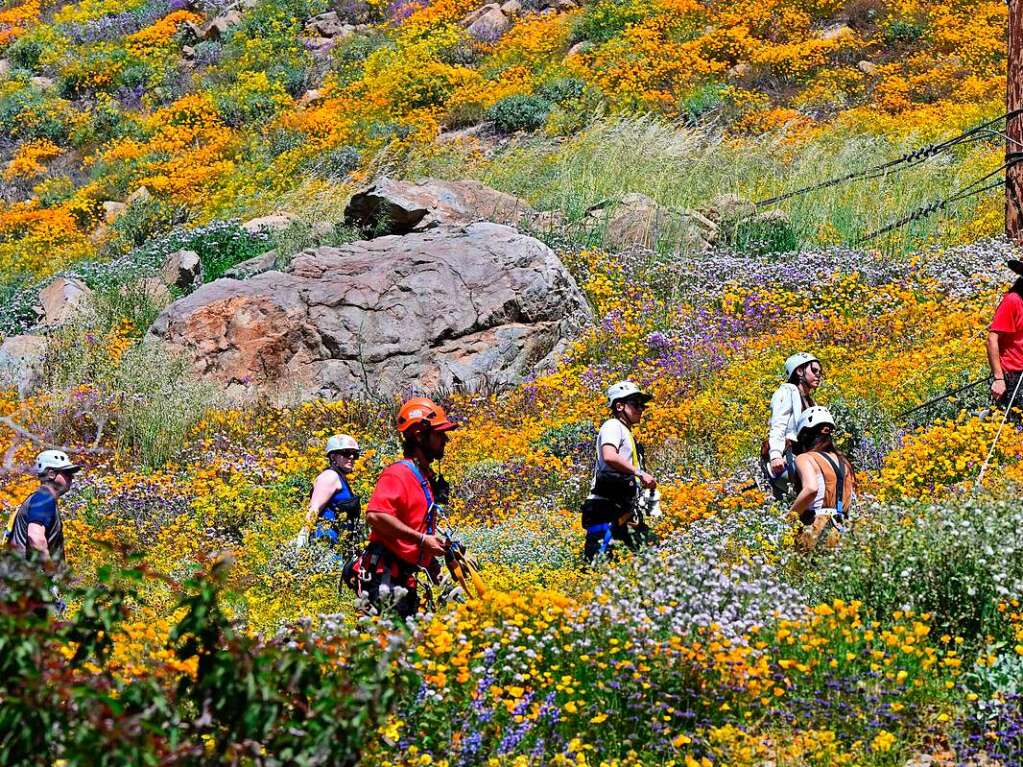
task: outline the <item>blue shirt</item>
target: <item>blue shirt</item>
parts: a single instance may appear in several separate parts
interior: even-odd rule
[[[28,538],[28,525],[37,524],[44,528],[50,557],[52,561],[62,561],[64,557],[64,544],[63,527],[54,494],[45,487],[40,487],[23,502],[15,518],[10,544],[23,555],[31,545]]]

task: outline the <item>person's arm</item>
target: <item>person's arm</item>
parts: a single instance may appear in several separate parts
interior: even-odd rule
[[[784,469],[784,454],[786,443],[786,437],[793,414],[791,394],[787,386],[782,386],[773,394],[771,402],[771,415],[768,435],[770,464],[773,472],[777,475]]]
[[[434,557],[443,555],[446,549],[446,542],[442,536],[425,534],[417,531],[402,521],[396,516],[385,512],[368,510],[366,514],[367,523],[371,530],[383,537],[390,539],[401,539],[420,547],[425,554]]]
[[[637,470],[636,466],[630,461],[623,458],[620,454],[617,447],[612,444],[605,444],[601,446],[601,455],[604,462],[608,467],[623,474],[636,476],[640,481],[643,487],[647,489],[655,489],[657,484],[653,476],[647,472],[641,470]]]
[[[808,455],[804,454],[796,457],[796,467],[803,487],[792,504],[791,511],[798,516],[802,523],[808,525],[813,523],[816,514],[809,509],[819,490],[817,474],[814,470],[812,460]]]
[[[324,471],[315,480],[305,521],[306,528],[314,525],[321,511],[341,485],[340,480],[334,471]]]
[[[39,552],[43,561],[49,561],[50,557],[49,553],[45,527],[41,524],[32,522],[27,525],[27,537],[29,545]]]
[[[991,387],[991,394],[995,399],[999,399],[1005,394],[1006,388],[1003,371],[1001,366],[999,354],[999,332],[994,330],[989,330],[987,342],[987,356],[993,379]]]

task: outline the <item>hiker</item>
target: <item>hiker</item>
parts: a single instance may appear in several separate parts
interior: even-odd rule
[[[337,550],[336,559],[342,560],[354,554],[363,539],[364,529],[361,523],[361,506],[359,497],[352,491],[348,479],[360,454],[358,441],[348,435],[334,435],[328,439],[325,450],[329,467],[319,474],[314,482],[305,523],[295,542],[297,550],[303,548],[310,539],[323,541]]]
[[[797,541],[799,548],[810,551],[822,544],[833,543],[834,533],[842,533],[847,529],[851,508],[855,500],[856,482],[853,468],[847,458],[838,452],[833,442],[836,421],[825,407],[812,406],[801,414],[797,430],[799,453],[795,459],[798,493],[791,507],[792,513],[797,516],[804,527]]]
[[[381,474],[367,506],[366,518],[370,531],[368,548],[346,569],[345,580],[359,595],[361,609],[392,610],[404,620],[416,613],[420,603],[416,575],[423,569],[436,584],[440,573],[439,557],[444,557],[448,544],[446,537],[437,534],[438,518],[444,511],[440,505],[446,498],[446,482],[431,469],[431,464],[443,457],[450,430],[457,428],[439,405],[424,397],[416,397],[403,404],[397,418],[397,429],[402,439],[404,459],[390,465]]]
[[[611,415],[601,426],[597,436],[595,468],[590,492],[582,507],[582,525],[585,529],[584,558],[591,563],[598,555],[606,555],[612,540],[621,541],[633,551],[653,536],[637,504],[641,488],[655,492],[657,485],[655,478],[642,467],[642,450],[633,437],[632,429],[641,422],[644,409],[652,397],[630,381],[621,381],[609,387],[606,392]]]
[[[62,566],[64,562],[64,540],[62,520],[59,511],[57,501],[70,490],[74,476],[82,468],[71,461],[66,453],[60,450],[51,449],[40,452],[35,461],[35,471],[40,480],[40,485],[20,506],[14,515],[9,532],[9,546],[20,555],[30,558],[37,557],[41,562]]]
[[[786,380],[774,393],[771,400],[771,413],[768,436],[761,445],[761,467],[776,500],[783,500],[789,493],[791,484],[795,477],[795,468],[793,447],[796,442],[796,428],[803,411],[815,405],[813,393],[819,386],[824,375],[822,365],[816,356],[804,351],[789,356],[784,365]]]
[[[990,391],[996,403],[1003,408],[1023,405],[1018,389],[1023,372],[1023,262],[1012,258],[1006,265],[1019,276],[999,302],[989,329],[987,344],[987,355],[993,379]],[[1017,414],[1013,419],[1020,420]]]

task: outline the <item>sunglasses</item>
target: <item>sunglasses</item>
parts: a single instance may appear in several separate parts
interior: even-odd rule
[[[337,451],[339,455],[345,458],[352,459],[356,459],[360,457],[360,452],[356,450],[341,450]]]
[[[823,368],[819,366],[812,366],[808,368],[808,371],[812,373],[819,378],[823,376],[824,374]]]

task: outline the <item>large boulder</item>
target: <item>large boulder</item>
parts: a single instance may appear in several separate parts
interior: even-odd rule
[[[507,16],[503,13],[501,5],[497,3],[491,3],[466,16],[462,22],[470,36],[477,40],[488,42],[493,42],[499,39],[511,27],[511,23]]]
[[[65,277],[58,277],[40,291],[39,298],[42,324],[52,327],[61,325],[78,314],[92,295],[91,289],[83,282],[77,278]]]
[[[0,346],[0,386],[17,388],[19,397],[24,398],[34,391],[42,381],[44,363],[48,348],[48,342],[45,337],[34,335],[18,335],[6,338]]]
[[[508,385],[552,364],[574,331],[593,319],[584,297],[563,264],[545,244],[503,225],[485,222],[307,250],[296,257],[287,272],[271,271],[244,280],[222,279],[206,285],[167,308],[149,332],[189,358],[198,372],[220,383],[232,395],[377,396],[415,389],[429,391],[439,387],[472,386],[484,381]]]
[[[498,191],[472,180],[448,181],[426,179],[416,182],[403,181],[384,177],[352,197],[345,211],[345,223],[381,234],[403,234],[449,224],[462,224],[483,220],[515,226],[524,219],[533,217],[536,213],[526,202],[514,196]]]

